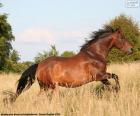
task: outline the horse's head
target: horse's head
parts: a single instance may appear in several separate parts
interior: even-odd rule
[[[133,48],[132,44],[129,42],[127,38],[126,39],[124,35],[123,34],[123,33],[121,29],[118,29],[115,33],[113,37],[114,42],[114,46],[124,52],[130,54],[134,51],[131,49]]]

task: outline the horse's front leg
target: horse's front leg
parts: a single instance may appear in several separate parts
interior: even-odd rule
[[[119,80],[117,75],[112,73],[112,77],[115,81],[116,83],[115,90],[117,93],[120,89],[120,85]]]
[[[108,79],[103,79],[105,80],[101,80],[101,81],[105,86],[109,87],[111,84]]]
[[[110,89],[111,85],[111,84],[109,80],[107,79],[111,78],[111,74],[109,73],[104,73],[106,74],[102,74],[101,77],[102,77],[100,81],[104,84],[107,89],[110,90],[111,88]]]
[[[119,83],[118,76],[115,74],[106,73],[102,73],[98,75],[96,79],[98,81],[100,81],[109,88],[109,87],[111,84],[108,80],[108,79],[113,78],[114,79],[116,83],[115,90],[117,93],[120,89],[120,84]]]

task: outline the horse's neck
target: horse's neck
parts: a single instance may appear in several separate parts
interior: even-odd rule
[[[92,44],[89,50],[90,52],[94,54],[94,53],[99,55],[105,59],[107,58],[105,57],[107,57],[109,52],[111,49],[113,45],[112,40],[112,38],[107,37],[105,38],[99,39],[97,42],[93,43],[93,46]]]

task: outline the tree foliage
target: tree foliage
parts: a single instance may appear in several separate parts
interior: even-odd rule
[[[10,60],[14,62],[15,63],[17,63],[20,59],[19,53],[15,50],[12,50],[10,54]]]
[[[140,60],[140,37],[139,26],[137,22],[131,17],[121,14],[120,16],[115,17],[115,19],[111,20],[107,25],[111,26],[114,29],[121,28],[121,30],[122,30],[125,37],[128,38],[128,39],[132,44],[134,46],[133,51],[134,53],[131,55],[130,56],[125,54],[126,53],[123,53],[120,51],[116,49],[113,49],[110,53],[108,57],[108,61],[111,62],[121,62],[119,61],[123,62],[130,61]]]
[[[10,55],[11,50],[13,49],[11,43],[14,39],[14,37],[12,33],[12,29],[11,26],[7,21],[7,15],[5,14],[0,14],[0,71],[6,64],[6,62]]]
[[[51,45],[51,48],[49,52],[48,51],[49,55],[50,56],[58,56],[59,53],[56,49],[55,45]]]
[[[51,45],[51,49],[48,51],[43,51],[43,53],[38,53],[36,57],[34,59],[36,64],[37,63],[38,63],[44,60],[49,57],[54,56],[58,56],[59,53],[58,52],[56,49],[55,45]]]
[[[60,55],[63,57],[70,57],[76,54],[72,51],[65,51]]]
[[[55,45],[51,45],[51,49],[48,51],[43,51],[42,53],[38,53],[37,55],[34,59],[35,63],[38,63],[48,58],[49,57],[54,56],[58,56],[69,57],[74,55],[76,54],[72,51],[64,51],[60,56],[59,53],[56,49]]]

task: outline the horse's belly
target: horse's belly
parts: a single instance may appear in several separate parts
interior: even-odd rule
[[[71,75],[67,76],[69,75],[66,76],[66,75],[59,78],[59,80],[57,81],[60,86],[71,87],[77,87],[87,83],[91,81],[92,81],[92,77],[91,76],[89,77],[86,75],[81,75],[83,74],[79,75],[75,76],[77,75]]]
[[[66,83],[58,83],[59,86],[71,88],[78,87],[83,85],[89,82],[89,81],[84,82],[86,81],[82,82],[78,83],[80,82],[76,83],[77,82]]]

